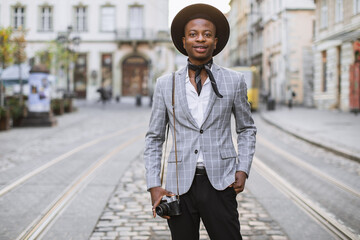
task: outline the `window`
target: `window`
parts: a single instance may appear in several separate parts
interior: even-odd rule
[[[327,55],[326,51],[323,51],[322,54],[322,87],[321,85],[322,89],[322,92],[326,92],[327,90]]]
[[[353,0],[353,7],[354,15],[359,14],[360,12],[360,0]]]
[[[130,37],[132,38],[136,38],[138,39],[143,37],[143,7],[139,5],[134,5],[129,7],[129,23]]]
[[[115,29],[115,8],[111,6],[101,7],[101,31],[109,32],[113,32]]]
[[[40,8],[40,17],[41,15],[40,24],[40,30],[43,31],[52,31],[53,29],[53,20],[52,11],[53,13],[52,7],[46,6]]]
[[[327,0],[322,0],[321,5],[321,21],[320,19],[321,23],[321,28],[326,28],[328,25],[328,11]]]
[[[337,23],[343,21],[343,0],[336,0],[335,13],[335,22]]]
[[[14,8],[13,6],[12,17],[12,25],[15,29],[24,28],[25,28],[25,7],[21,6],[15,6]]]
[[[75,31],[82,32],[87,31],[87,8],[83,6],[78,6],[76,7],[75,8]]]

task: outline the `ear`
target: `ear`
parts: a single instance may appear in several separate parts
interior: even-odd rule
[[[183,47],[184,49],[185,47],[185,41],[186,43],[185,37],[182,37]]]
[[[214,49],[216,49],[217,44],[218,40],[219,39],[215,37],[214,42],[214,47],[215,45]]]

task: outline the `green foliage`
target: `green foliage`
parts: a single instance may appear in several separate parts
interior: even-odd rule
[[[10,113],[13,120],[19,119],[20,118],[25,117],[26,109],[26,107],[24,103],[23,105],[18,97],[9,97],[11,98],[7,98],[7,105],[10,110]]]
[[[51,108],[54,114],[56,115],[60,115],[64,113],[64,100],[62,99],[52,99],[51,102]]]
[[[57,70],[63,67],[66,71],[67,70],[72,62],[76,61],[77,57],[77,54],[70,50],[63,44],[60,43],[56,41],[50,41],[45,49],[42,50],[37,52],[36,54],[40,59],[42,64],[47,65],[45,66],[49,68],[54,68]]]
[[[0,106],[0,119],[3,117],[5,117],[7,112],[7,108],[3,107]]]
[[[15,49],[11,41],[12,32],[13,32],[11,27],[3,28],[5,27],[0,27],[0,61],[4,67],[5,67],[13,61],[13,54]]]
[[[14,37],[13,35],[14,49],[14,54],[15,62],[16,64],[20,64],[26,62],[27,58],[25,49],[26,47],[26,41],[25,36],[26,32],[23,30],[19,29],[17,32],[17,33]]]

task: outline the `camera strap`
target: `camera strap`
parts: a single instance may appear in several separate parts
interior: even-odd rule
[[[172,82],[172,106],[173,116],[174,134],[174,144],[175,152],[176,168],[176,172],[177,190],[177,197],[179,201],[179,183],[178,178],[179,180],[178,173],[178,164],[177,151],[176,136],[175,119],[175,72],[173,72],[172,77],[173,75]]]
[[[175,72],[173,72],[172,75],[172,109],[173,115],[174,135],[174,145],[175,153],[176,169],[177,195],[178,201],[179,199],[179,194],[178,167],[177,148],[176,141],[176,137],[175,118]],[[163,154],[161,174],[161,185],[163,184],[163,180],[165,164],[165,157],[167,146],[168,137],[169,131],[169,124],[167,124],[166,136],[165,143],[165,148]]]

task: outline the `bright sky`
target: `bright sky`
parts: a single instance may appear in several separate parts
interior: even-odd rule
[[[176,14],[183,8],[189,5],[197,3],[203,3],[211,5],[217,8],[224,13],[229,12],[230,8],[229,4],[230,0],[169,0],[169,26],[170,26],[173,19]]]

